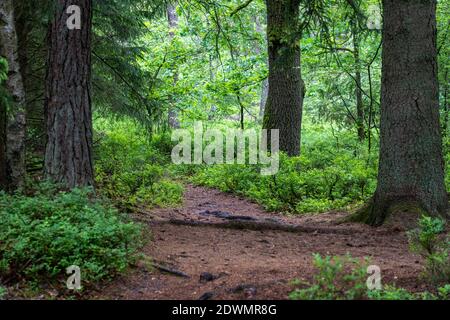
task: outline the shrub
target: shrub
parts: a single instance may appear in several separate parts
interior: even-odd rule
[[[73,264],[81,268],[83,285],[108,278],[123,270],[137,258],[137,250],[143,244],[142,231],[140,225],[128,221],[110,205],[103,201],[95,199],[91,189],[75,189],[69,192],[55,192],[55,187],[44,183],[33,196],[26,196],[21,194],[11,195],[0,193],[0,278],[9,279],[24,279],[30,281],[38,281],[44,279],[56,280],[60,277],[66,278],[65,269]]]
[[[0,287],[0,300],[2,300],[7,293],[7,289],[1,286]]]
[[[446,285],[437,289],[437,295],[430,292],[424,292],[414,293],[410,292],[405,289],[396,287],[391,285],[387,285],[381,290],[372,290],[368,292],[368,298],[374,300],[450,300],[450,285]]]
[[[318,254],[314,254],[314,266],[318,269],[318,273],[314,276],[312,284],[306,283],[307,288],[303,289],[297,289],[292,292],[289,297],[294,300],[330,300],[353,299],[363,299],[366,295],[367,290],[366,281],[368,260],[362,265],[360,260],[352,258],[350,255],[342,256],[327,256],[323,257]]]
[[[349,156],[342,156],[330,161],[330,165],[322,168],[323,163],[314,163],[305,156],[291,157],[281,154],[279,172],[272,176],[260,176],[260,167],[256,165],[227,165],[203,166],[192,176],[192,181],[197,184],[218,188],[222,191],[238,193],[253,199],[271,211],[282,211],[294,213],[321,212],[344,208],[350,204],[364,201],[370,196],[375,187],[375,182],[376,171],[366,167],[363,160],[353,158]]]
[[[422,216],[419,220],[419,227],[416,229],[409,232],[408,234],[410,245],[412,251],[421,255],[425,260],[425,275],[432,281],[436,283],[443,282],[450,282],[450,259],[449,255],[450,245],[450,239],[448,235],[444,235],[446,222],[443,219],[426,216]]]
[[[100,192],[112,200],[121,208],[132,211],[136,205],[155,206],[167,206],[179,204],[182,200],[183,190],[180,184],[169,181],[170,173],[164,166],[169,162],[171,146],[166,134],[154,135],[152,141],[148,140],[143,131],[131,123],[124,122],[108,124],[100,122],[97,126],[99,131],[97,133],[100,137],[100,142],[96,147],[96,180]]]
[[[394,286],[386,286],[381,290],[370,290],[368,293],[368,298],[374,300],[416,300],[417,298],[415,295],[402,288],[397,288]]]

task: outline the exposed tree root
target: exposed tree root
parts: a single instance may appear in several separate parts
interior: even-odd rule
[[[388,224],[395,219],[400,214],[407,214],[415,218],[411,220],[417,221],[417,218],[423,215],[431,215],[423,207],[419,201],[408,199],[401,199],[386,200],[375,203],[374,199],[369,200],[366,204],[352,214],[342,220],[342,222],[358,222],[367,224],[373,226],[379,226],[383,224]]]
[[[155,269],[178,276],[186,278],[190,278],[190,276],[183,272],[167,266],[157,263],[152,263],[152,265]]]
[[[295,233],[306,233],[329,234],[334,234],[351,235],[355,233],[361,233],[362,231],[327,228],[314,228],[277,222],[261,221],[246,221],[248,220],[238,221],[235,220],[223,222],[209,222],[188,220],[176,219],[169,219],[152,222],[154,224],[168,224],[198,227],[210,227],[227,229],[244,230],[267,231],[281,231]]]

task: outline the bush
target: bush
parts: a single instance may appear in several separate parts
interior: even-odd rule
[[[335,209],[341,209],[351,204],[365,201],[373,192],[375,188],[376,171],[366,166],[362,159],[356,159],[350,156],[341,156],[331,160],[327,166],[321,163],[316,163],[310,159],[308,155],[303,155],[299,157],[291,157],[281,154],[279,172],[272,176],[260,176],[260,166],[254,165],[227,165],[203,166],[191,177],[194,183],[211,187],[215,187],[226,192],[234,192],[248,197],[263,205],[269,211],[282,211],[294,213],[323,212]]]
[[[137,250],[143,243],[141,225],[128,221],[111,206],[104,202],[96,199],[90,189],[75,189],[69,192],[55,192],[55,187],[48,184],[44,184],[33,196],[0,194],[0,278],[34,281],[45,279],[55,280],[61,277],[66,278],[65,272],[67,267],[74,265],[81,267],[83,285],[87,284],[114,276],[116,273],[124,271],[130,263],[137,259]]]
[[[171,146],[166,134],[154,135],[152,142],[147,139],[144,132],[133,124],[125,122],[115,123],[104,123],[100,121],[97,125],[100,142],[96,147],[96,180],[100,192],[112,200],[121,208],[132,211],[136,205],[155,206],[167,206],[176,205],[182,202],[183,189],[180,184],[170,181],[170,172],[163,166],[169,163]]]
[[[368,257],[364,261],[353,258],[349,255],[343,256],[323,257],[318,254],[314,254],[314,265],[319,271],[314,275],[312,284],[294,279],[293,285],[305,288],[296,288],[288,297],[293,300],[343,300],[361,299],[384,300],[446,300],[450,299],[450,283],[436,289],[434,293],[425,291],[427,292],[412,293],[405,289],[396,287],[392,285],[384,285],[381,290],[368,290],[366,282],[367,278],[367,267],[369,263]]]
[[[0,287],[0,300],[4,299],[3,298],[7,293],[7,289],[1,286]]]
[[[330,256],[323,257],[318,254],[314,254],[314,266],[318,269],[318,273],[314,276],[312,284],[305,283],[308,287],[304,289],[297,289],[292,292],[289,297],[294,300],[322,300],[361,299],[365,297],[367,292],[366,280],[367,276],[367,270],[368,260],[363,264],[357,259],[353,258],[349,255],[343,257],[339,256],[330,257]]]
[[[386,286],[381,290],[370,290],[368,293],[368,298],[374,300],[416,300],[417,298],[415,295],[402,288],[397,288],[394,286]]]
[[[449,254],[450,248],[450,239],[448,235],[444,235],[446,222],[443,219],[426,216],[422,216],[419,221],[419,227],[416,229],[408,233],[410,247],[412,251],[421,255],[425,260],[425,276],[435,283],[446,282],[450,282],[450,258]]]
[[[374,300],[450,300],[450,285],[446,285],[437,289],[437,295],[430,292],[426,292],[412,293],[402,288],[398,288],[394,286],[387,285],[381,290],[373,290],[368,292],[368,298]]]

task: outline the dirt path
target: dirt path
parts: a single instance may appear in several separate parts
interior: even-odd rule
[[[241,198],[214,190],[201,187],[187,186],[183,209],[159,209],[140,214],[135,218],[147,222],[153,235],[153,240],[143,251],[162,264],[187,274],[189,278],[176,276],[156,270],[150,272],[143,266],[138,266],[97,293],[93,294],[92,298],[111,299],[198,299],[202,296],[213,299],[286,299],[292,288],[288,283],[295,278],[309,280],[314,273],[312,262],[312,253],[339,255],[350,253],[355,257],[371,256],[372,263],[380,266],[384,283],[394,283],[415,291],[424,289],[425,285],[418,278],[421,268],[420,259],[409,253],[405,232],[396,227],[384,228],[373,228],[357,224],[337,224],[337,219],[345,215],[344,213],[330,213],[311,216],[284,217],[266,212],[257,205]],[[261,230],[249,230],[223,227],[223,225],[243,221],[248,224],[267,222]],[[300,227],[291,231],[269,230],[271,225],[287,225]],[[172,224],[177,221],[193,225]],[[215,279],[208,281],[211,274]]]

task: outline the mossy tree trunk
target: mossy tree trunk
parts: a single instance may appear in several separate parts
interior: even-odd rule
[[[46,98],[45,109],[47,128],[47,143],[45,157],[45,175],[51,180],[62,184],[69,188],[80,186],[93,185],[92,140],[92,121],[90,88],[91,74],[91,42],[92,0],[59,0],[56,5],[54,18],[50,24],[48,37],[49,47],[46,83]],[[70,5],[78,5],[81,10],[81,29],[68,29],[66,22],[70,15],[65,12]]]
[[[301,77],[301,60],[299,20],[299,8],[300,0],[266,0],[267,10],[267,29],[269,64],[269,88],[266,106],[264,112],[263,127],[266,129],[280,129],[280,150],[292,156],[299,155],[300,149],[302,111],[304,92],[304,84]]]
[[[12,0],[0,0],[0,55],[6,58],[9,67],[6,85],[7,90],[11,99],[11,104],[5,120],[5,113],[1,116],[2,120],[0,125],[4,134],[6,129],[6,146],[2,147],[6,162],[1,165],[6,171],[2,180],[6,181],[7,186],[9,190],[14,190],[22,186],[26,174],[25,165],[25,148],[26,126],[26,114],[25,107],[26,103],[24,86],[19,62],[17,34],[15,24],[14,6]],[[3,134],[3,141],[5,137]]]
[[[383,57],[380,141],[380,151],[378,185],[372,203],[361,216],[364,221],[372,225],[381,225],[395,207],[407,204],[407,210],[418,209],[432,215],[448,216],[447,208],[448,202],[444,181],[444,163],[442,153],[442,140],[439,119],[436,31],[436,1],[410,0],[384,0]]]

